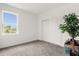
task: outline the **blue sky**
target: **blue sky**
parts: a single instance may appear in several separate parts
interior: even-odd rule
[[[17,23],[17,19],[16,15],[11,14],[7,13],[4,13],[4,24],[10,25],[11,26],[15,26]]]

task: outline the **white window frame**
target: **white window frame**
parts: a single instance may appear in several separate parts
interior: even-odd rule
[[[19,33],[18,28],[18,14],[14,12],[10,11],[8,11],[2,10],[2,35],[15,35]],[[16,33],[5,33],[3,32],[4,26],[4,11],[5,13],[9,13],[15,15],[16,15],[17,19],[17,28]]]

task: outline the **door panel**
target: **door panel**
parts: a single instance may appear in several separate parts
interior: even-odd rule
[[[49,38],[49,21],[48,20],[44,20],[42,23],[42,39],[44,40],[48,40]]]

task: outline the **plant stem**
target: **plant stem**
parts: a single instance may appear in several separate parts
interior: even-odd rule
[[[74,37],[71,38],[74,40]]]

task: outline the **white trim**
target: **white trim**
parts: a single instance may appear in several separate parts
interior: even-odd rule
[[[3,36],[4,35],[14,35],[19,34],[19,30],[18,21],[19,23],[18,16],[20,16],[16,13],[15,12],[2,10],[2,32],[1,30]],[[17,17],[17,29],[16,33],[5,33],[4,34],[3,29],[4,24],[3,26],[4,22],[4,12],[16,15]]]

